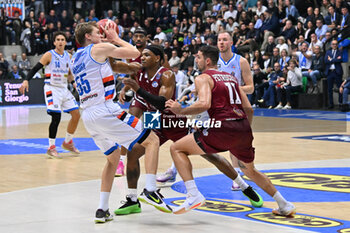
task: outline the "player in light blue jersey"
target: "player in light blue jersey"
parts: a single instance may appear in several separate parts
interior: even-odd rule
[[[217,64],[218,70],[226,72],[236,77],[242,90],[247,94],[251,94],[254,92],[254,88],[253,79],[248,61],[244,58],[238,54],[232,52],[231,48],[233,44],[231,35],[227,32],[220,32],[218,36],[217,45],[220,51],[218,63]],[[233,165],[238,173],[238,175],[240,170],[239,166],[239,162],[235,156],[230,153],[231,160]],[[232,188],[233,191],[240,190],[240,186],[233,181]]]
[[[120,157],[120,149],[122,146],[131,150],[136,143],[140,144],[145,150],[146,186],[138,199],[154,206],[161,211],[171,213],[172,211],[170,207],[164,203],[163,199],[156,187],[156,175],[158,163],[159,144],[159,140],[155,133],[148,129],[143,129],[143,122],[136,117],[123,111],[119,105],[112,101],[115,95],[114,80],[111,66],[108,58],[135,59],[141,54],[135,47],[119,38],[115,30],[115,24],[106,28],[99,28],[104,30],[106,38],[102,38],[96,23],[89,22],[78,24],[75,31],[76,39],[82,46],[72,58],[70,68],[76,81],[82,109],[82,119],[87,130],[93,138],[98,147],[103,151],[107,158],[107,162],[102,174],[100,201],[95,217],[95,223],[102,223],[114,219],[109,212],[109,198],[115,174]],[[101,43],[102,41],[110,43]]]

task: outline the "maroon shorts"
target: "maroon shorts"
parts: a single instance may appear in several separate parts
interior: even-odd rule
[[[248,120],[246,118],[241,120],[229,121],[222,121],[221,128],[211,128],[206,131],[203,131],[194,133],[195,140],[202,150],[208,154],[229,151],[238,159],[246,163],[251,163],[254,159],[254,147],[252,147],[252,143],[253,139],[252,131]]]
[[[159,138],[160,141],[160,145],[164,144],[166,141],[170,140],[174,142],[184,137],[188,134],[188,129],[184,128],[171,128],[167,129],[153,129],[153,130]],[[145,105],[136,99],[134,98],[130,106],[131,107],[135,107],[139,108],[143,110],[143,112],[150,111]]]

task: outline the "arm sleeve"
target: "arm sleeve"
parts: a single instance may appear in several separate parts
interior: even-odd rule
[[[165,109],[165,105],[166,99],[164,96],[157,96],[152,94],[148,92],[142,88],[140,87],[136,93],[142,97],[151,104],[159,110],[162,111]]]
[[[29,80],[28,81],[33,78],[33,77],[43,66],[39,61],[28,73],[28,74],[25,79],[25,80]]]

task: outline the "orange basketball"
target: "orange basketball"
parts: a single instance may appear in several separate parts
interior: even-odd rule
[[[99,27],[100,32],[105,38],[105,34],[102,28],[101,27],[103,27],[105,29],[107,29],[111,27],[115,26],[115,29],[118,35],[119,35],[119,29],[116,23],[113,21],[109,19],[103,19],[97,22],[97,23]]]

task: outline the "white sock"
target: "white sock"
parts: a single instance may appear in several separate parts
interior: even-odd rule
[[[55,138],[51,139],[53,138],[49,138],[49,147],[52,147],[50,146],[55,145]]]
[[[199,194],[199,192],[194,180],[190,180],[183,183],[185,184],[187,191],[187,193],[192,194],[190,195],[195,196]]]
[[[288,203],[280,193],[278,190],[274,195],[273,197],[274,199],[278,204],[278,206],[282,208],[288,204],[286,203]]]
[[[128,192],[127,197],[130,197],[133,202],[136,202],[137,200],[137,189],[132,189],[128,188]]]
[[[154,174],[146,174],[146,187],[144,187],[148,190],[146,191],[153,192],[156,190],[156,175]]]
[[[238,174],[242,173],[241,172],[241,169],[238,167],[233,168],[235,169]]]
[[[177,170],[175,166],[174,162],[173,162],[170,169],[173,169],[171,170],[176,171]]]
[[[121,155],[120,157],[120,161],[124,163],[124,162],[126,159],[126,155]]]
[[[106,211],[109,207],[109,200],[110,192],[100,192],[100,201],[98,209],[103,209],[101,210]]]
[[[66,131],[65,143],[69,143],[73,138],[73,135],[75,134],[70,134],[67,132]]]
[[[234,181],[236,183],[239,185],[242,191],[248,188],[249,186],[242,178],[238,172],[238,175]]]

